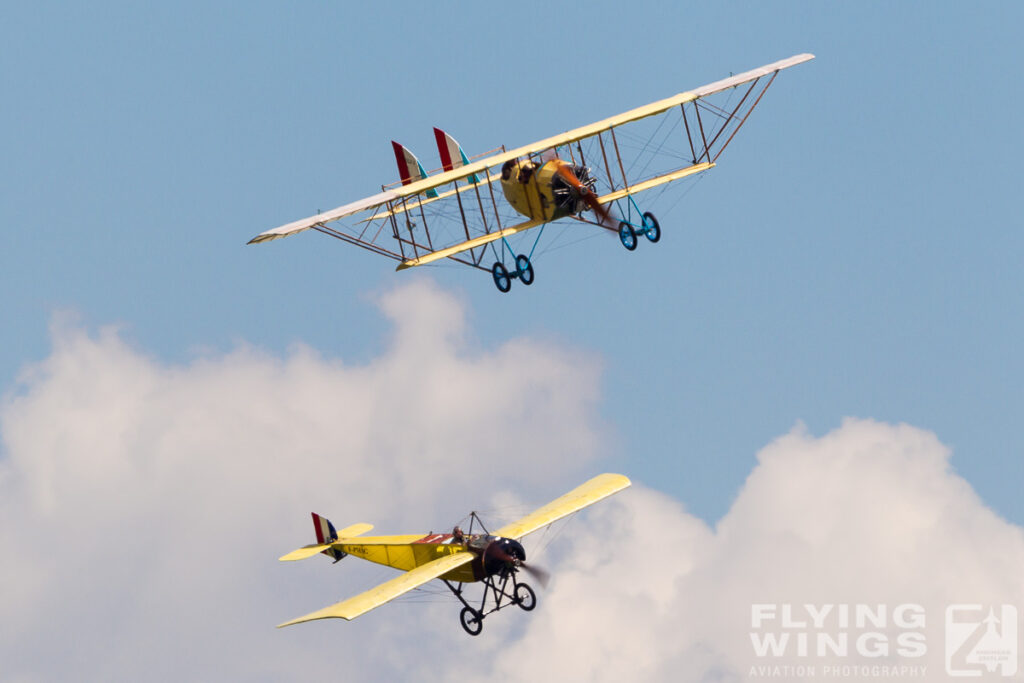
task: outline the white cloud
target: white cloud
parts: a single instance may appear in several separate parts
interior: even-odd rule
[[[575,479],[603,449],[597,412],[599,365],[596,357],[521,338],[487,351],[467,345],[461,304],[423,280],[380,296],[379,306],[396,325],[391,343],[366,365],[352,366],[299,345],[283,359],[249,347],[171,367],[128,346],[114,328],[91,334],[66,320],[55,324],[51,356],[27,371],[17,392],[7,396],[0,414],[4,451],[0,467],[0,574],[9,588],[0,592],[0,678],[37,675],[50,681],[73,669],[80,680],[183,679],[230,677],[279,679],[337,671],[335,657],[346,653],[366,665],[364,652],[388,651],[372,637],[387,624],[372,617],[355,629],[298,627],[276,632],[273,625],[369,586],[363,569],[329,572],[314,562],[279,565],[275,557],[312,539],[309,509],[328,514],[338,525],[370,520],[383,533],[426,531],[445,526],[505,490],[521,491]]]
[[[827,680],[823,667],[847,664],[926,665],[925,681],[944,680],[944,610],[952,603],[1015,604],[1024,618],[1024,531],[993,514],[949,467],[949,452],[931,433],[904,425],[895,426],[868,421],[846,420],[840,428],[818,439],[799,427],[760,451],[757,464],[729,512],[713,530],[680,508],[678,503],[654,491],[635,488],[595,510],[585,528],[577,527],[568,555],[526,635],[500,654],[495,667],[499,679],[527,666],[533,674],[553,679],[702,681],[761,679],[750,670],[758,665],[816,665],[814,680]],[[751,629],[751,609],[758,604],[790,604],[803,616],[803,605],[887,605],[890,611],[903,604],[920,605],[926,616],[923,637],[927,651],[923,657],[860,658],[852,640],[848,658],[822,657],[811,656],[757,657],[749,633],[775,629]],[[891,611],[884,631],[896,647]],[[826,620],[824,630],[834,636],[843,630]],[[801,678],[792,670],[775,681]],[[871,628],[848,631],[853,638]]]
[[[599,359],[565,348],[521,338],[487,351],[471,345],[460,302],[423,281],[384,294],[378,304],[395,325],[389,345],[365,365],[352,365],[299,345],[283,359],[249,347],[171,367],[130,347],[113,328],[91,334],[72,323],[56,324],[51,356],[29,370],[0,410],[3,449],[0,474],[0,675],[3,680],[131,680],[302,680],[327,675],[358,679],[455,678],[606,680],[746,680],[756,664],[793,664],[794,658],[759,660],[749,640],[752,603],[923,605],[927,611],[926,680],[941,680],[943,608],[952,602],[1015,603],[1024,617],[1024,531],[996,517],[949,467],[949,452],[932,434],[916,428],[852,420],[819,439],[798,428],[767,446],[729,512],[713,530],[669,497],[638,485],[565,526],[542,558],[555,577],[529,616],[514,609],[487,620],[482,637],[470,640],[457,625],[457,604],[391,604],[350,623],[329,620],[275,631],[272,625],[357,592],[391,575],[388,570],[349,559],[334,568],[321,558],[281,565],[275,557],[311,539],[309,509],[328,514],[337,524],[372,521],[382,533],[439,529],[478,505],[515,503],[521,495],[538,504],[594,473],[607,435],[599,425]],[[544,544],[533,538],[531,558]]]

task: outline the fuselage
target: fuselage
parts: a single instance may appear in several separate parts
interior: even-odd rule
[[[558,168],[564,166],[586,184],[590,178],[587,168],[572,165],[558,158],[552,158],[542,164],[529,160],[512,159],[502,166],[501,183],[505,198],[516,211],[531,219],[546,221],[551,221],[574,214],[580,213],[586,206],[580,202],[579,192],[570,186],[559,174]]]
[[[442,579],[466,583],[479,581],[500,571],[506,562],[505,558],[510,555],[524,561],[525,554],[520,544],[516,540],[480,534],[466,535],[460,543],[452,534],[427,534],[366,537],[339,540],[334,546],[353,556],[404,571],[408,571],[449,554],[471,552],[476,555],[474,561],[442,575]]]

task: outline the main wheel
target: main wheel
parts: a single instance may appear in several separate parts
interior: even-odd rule
[[[625,248],[631,251],[636,249],[637,245],[637,239],[635,230],[630,224],[624,221],[621,221],[619,227],[619,238]]]
[[[492,268],[492,276],[496,286],[501,292],[506,293],[511,289],[511,279],[507,270],[501,262],[496,262]]]
[[[655,243],[659,241],[661,236],[660,226],[657,220],[653,214],[649,212],[645,212],[643,215],[643,223],[646,230],[646,235],[650,242]]]
[[[530,260],[526,255],[521,254],[516,257],[516,265],[520,280],[521,280],[524,285],[531,285],[534,280],[534,270]]]
[[[482,618],[477,611],[469,607],[464,607],[460,613],[460,621],[462,626],[467,633],[473,636],[478,635],[482,629]]]
[[[515,602],[525,611],[530,611],[534,609],[536,605],[536,597],[532,588],[526,583],[519,582],[515,584],[514,593]]]

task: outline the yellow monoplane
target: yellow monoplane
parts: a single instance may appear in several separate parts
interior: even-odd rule
[[[392,142],[401,180],[378,194],[262,233],[249,242],[258,243],[313,229],[398,261],[399,270],[447,259],[490,272],[499,291],[508,292],[514,278],[529,286],[534,280],[533,253],[547,225],[566,217],[616,232],[625,249],[634,250],[641,235],[653,243],[661,238],[661,227],[651,211],[642,211],[634,195],[714,168],[719,157],[781,70],[814,59],[813,55],[801,54],[670,97],[510,151],[503,147],[469,159],[451,135],[434,128],[442,167],[428,173],[409,149]],[[539,227],[531,247],[521,233]],[[496,259],[490,268],[483,262],[489,252]],[[505,201],[500,201],[494,184],[498,183]]]
[[[441,579],[463,605],[459,620],[470,635],[480,634],[484,617],[507,606],[516,605],[527,611],[534,609],[537,595],[529,585],[517,579],[518,570],[525,570],[544,582],[544,572],[526,563],[526,554],[519,539],[630,486],[630,480],[621,474],[601,474],[519,520],[490,533],[473,512],[467,533],[456,527],[451,534],[403,535],[366,537],[361,535],[372,529],[372,525],[363,523],[347,527],[338,532],[326,518],[312,513],[317,543],[305,546],[281,557],[280,561],[295,561],[323,553],[338,562],[348,554],[401,570],[405,573],[359,595],[279,625],[281,627],[318,619],[333,618],[352,619],[434,579]],[[478,608],[471,605],[463,595],[463,584],[483,582],[483,595]],[[481,532],[474,534],[474,524],[479,524]],[[494,605],[488,610],[489,598]]]

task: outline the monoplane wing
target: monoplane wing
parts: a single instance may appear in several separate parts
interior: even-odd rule
[[[329,618],[353,619],[372,609],[388,602],[399,596],[472,561],[476,556],[470,552],[460,552],[445,556],[422,565],[363,593],[301,617],[279,624],[278,628],[308,621]]]
[[[630,486],[632,482],[624,475],[607,473],[599,475],[523,518],[505,526],[494,532],[495,536],[517,539],[553,523],[561,518],[578,511]]]

